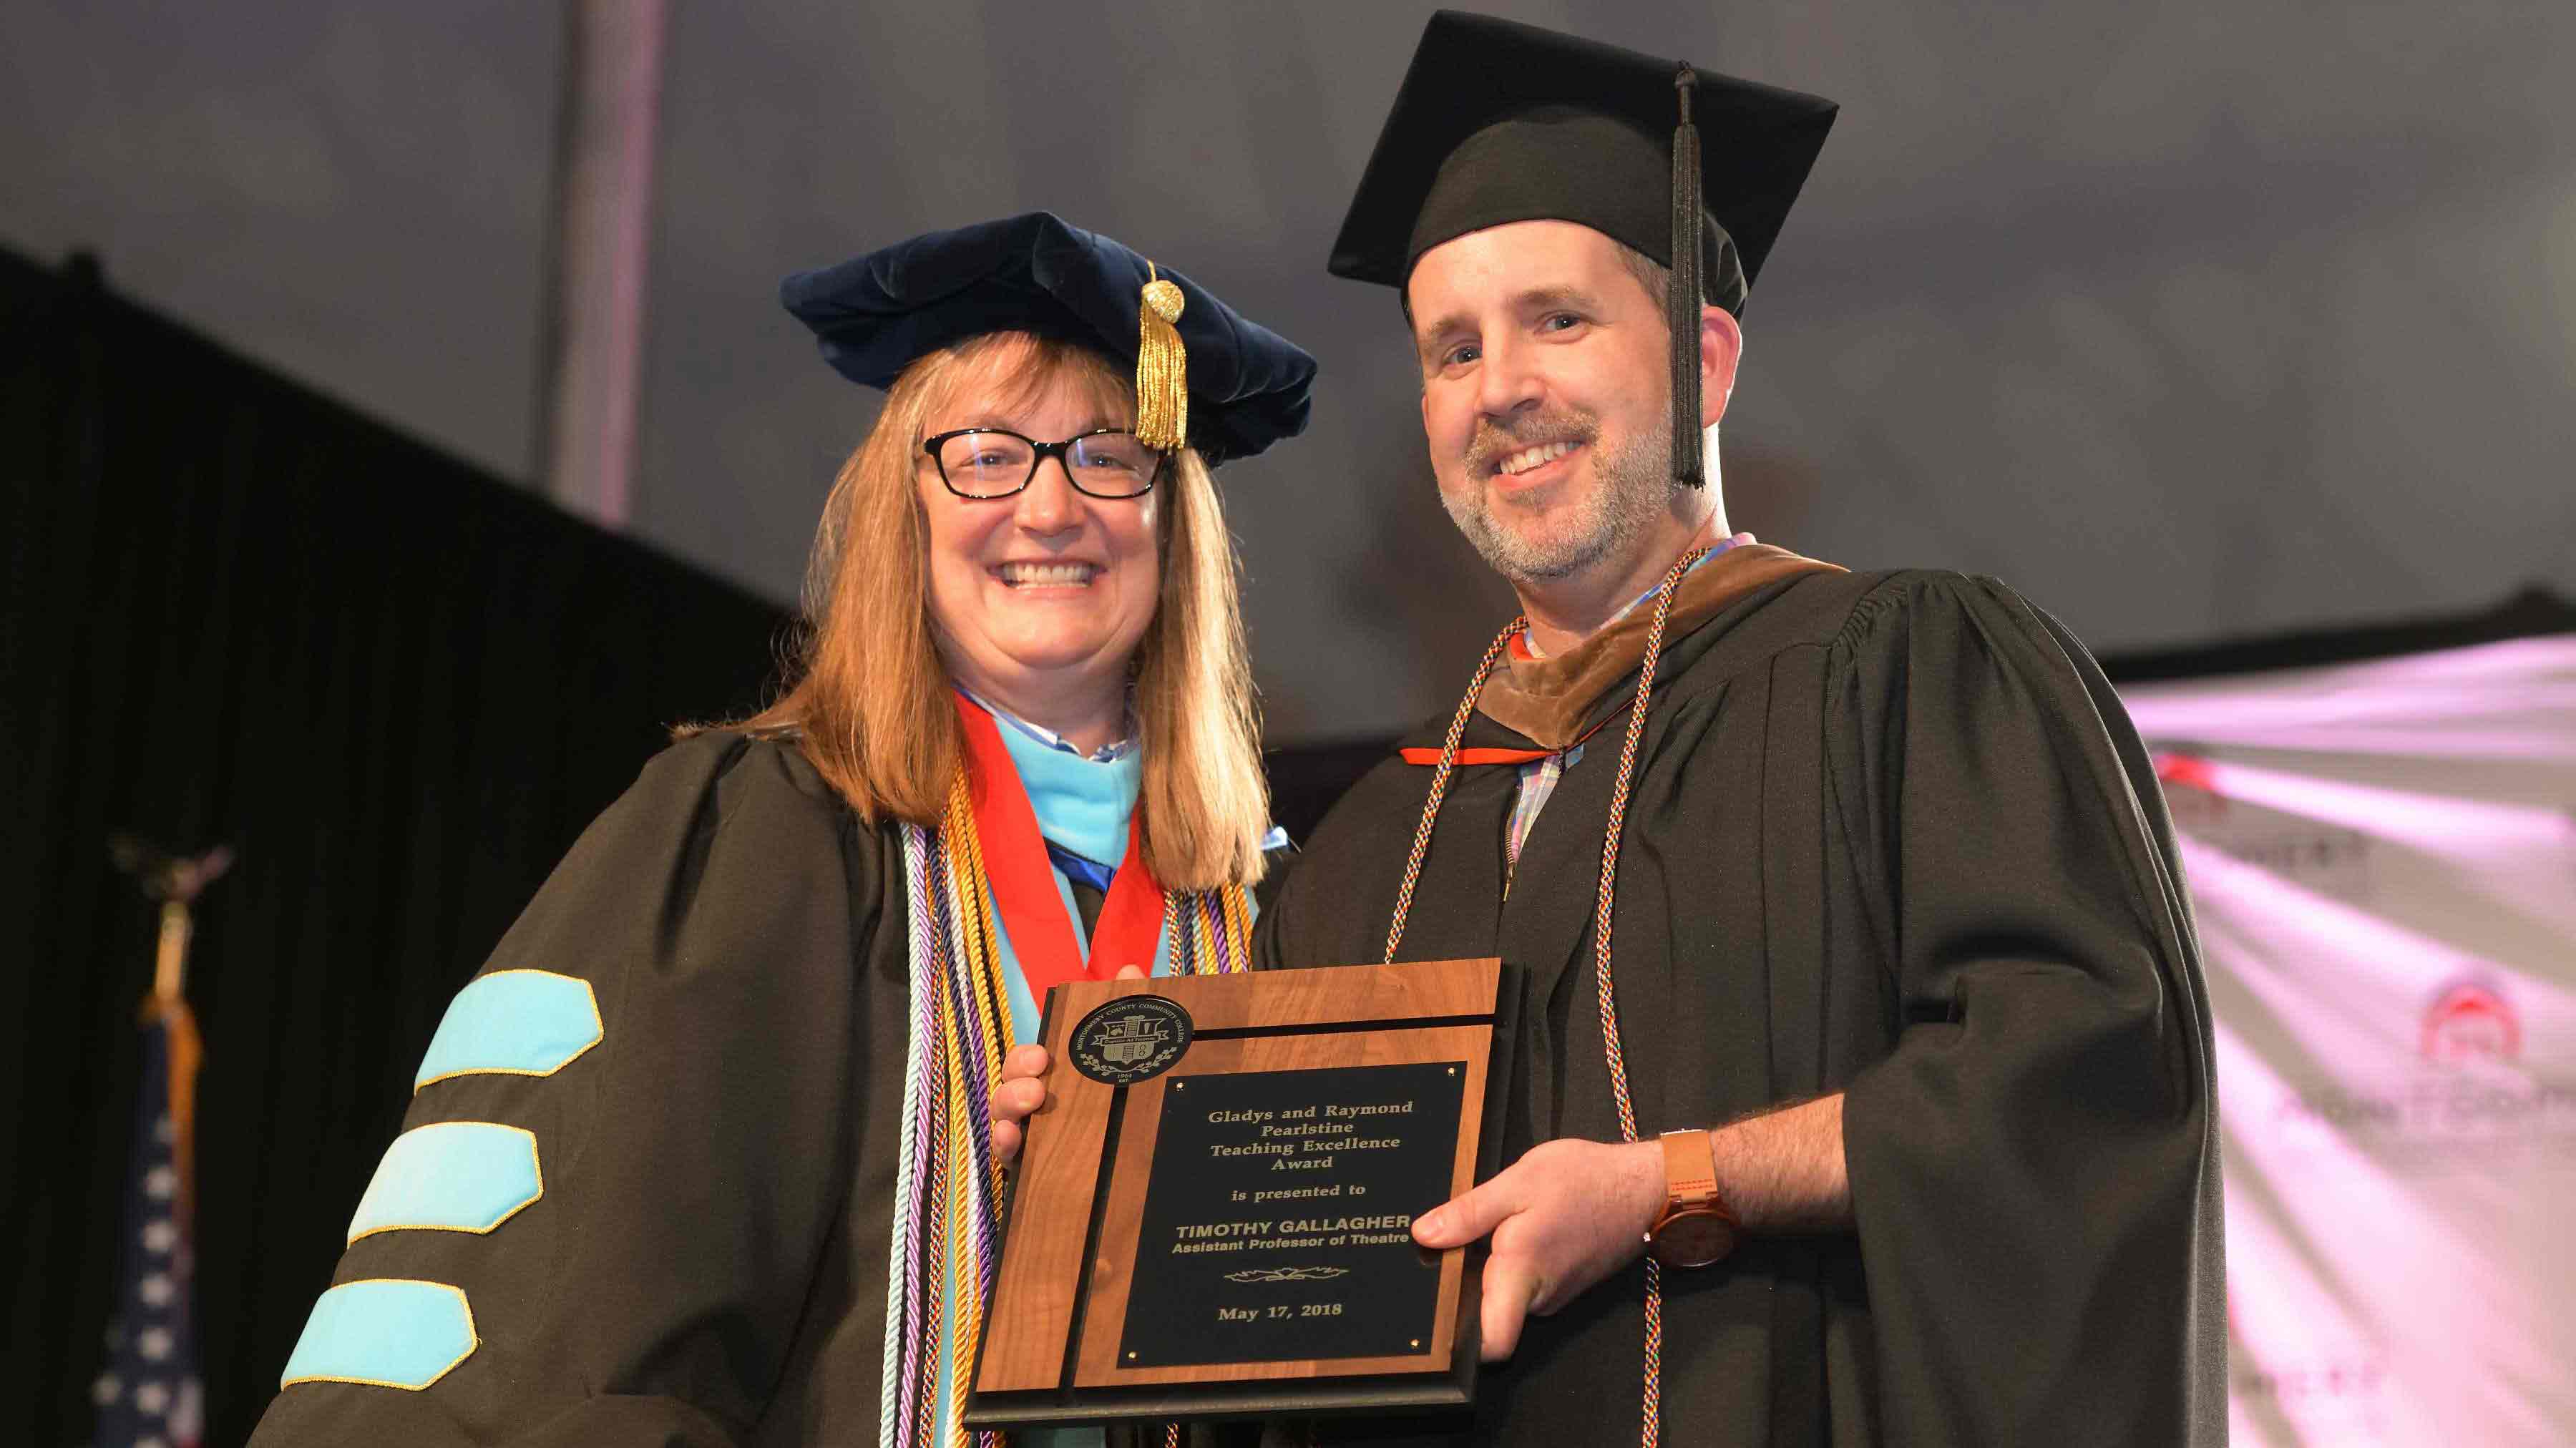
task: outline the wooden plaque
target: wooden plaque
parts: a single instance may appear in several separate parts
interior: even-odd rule
[[[1475,1283],[1463,1249],[1430,1254],[1411,1243],[1411,1219],[1468,1189],[1487,1165],[1488,1068],[1502,983],[1501,962],[1484,959],[1064,984],[1050,991],[1040,1036],[1049,1053],[1048,1104],[1032,1119],[1006,1211],[1003,1250],[964,1421],[971,1428],[1465,1407],[1472,1400],[1478,1352]]]

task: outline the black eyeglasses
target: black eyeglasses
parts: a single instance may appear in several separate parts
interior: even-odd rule
[[[1159,475],[1165,456],[1124,430],[1102,429],[1057,442],[1040,442],[1001,428],[966,428],[936,435],[923,442],[922,451],[934,461],[949,492],[968,499],[994,499],[1016,494],[1032,481],[1039,462],[1050,455],[1058,458],[1073,486],[1084,494],[1105,499],[1132,498],[1148,492]]]

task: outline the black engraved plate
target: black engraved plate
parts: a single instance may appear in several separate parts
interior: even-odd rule
[[[1458,1147],[1465,1064],[1461,1061],[1173,1077],[1164,1096],[1119,1354],[1121,1368],[1402,1355],[1429,1351],[1438,1304],[1438,1259],[1413,1245],[1409,1228],[1414,1217],[1447,1200]]]

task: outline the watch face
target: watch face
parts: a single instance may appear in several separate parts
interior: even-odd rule
[[[1714,1212],[1698,1210],[1678,1213],[1659,1226],[1654,1235],[1654,1254],[1663,1264],[1680,1267],[1704,1266],[1719,1260],[1732,1248],[1733,1229]]]

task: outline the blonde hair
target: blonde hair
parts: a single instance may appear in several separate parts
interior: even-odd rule
[[[818,529],[805,588],[806,629],[794,662],[795,682],[775,703],[737,728],[794,730],[803,753],[860,816],[873,824],[889,817],[934,828],[943,816],[964,749],[948,671],[937,649],[926,574],[926,523],[916,482],[927,418],[965,378],[986,367],[1004,391],[1026,398],[1061,380],[1082,388],[1113,417],[1133,417],[1133,382],[1103,356],[1078,345],[1023,333],[987,333],[922,357],[901,373],[873,430],[838,472]],[[1195,450],[1182,449],[1158,479],[1161,570],[1156,609],[1130,666],[1143,772],[1136,818],[1145,860],[1164,888],[1193,891],[1254,882],[1263,870],[1259,843],[1268,826],[1268,798],[1259,760],[1258,719],[1237,592],[1237,561],[1210,472]]]

